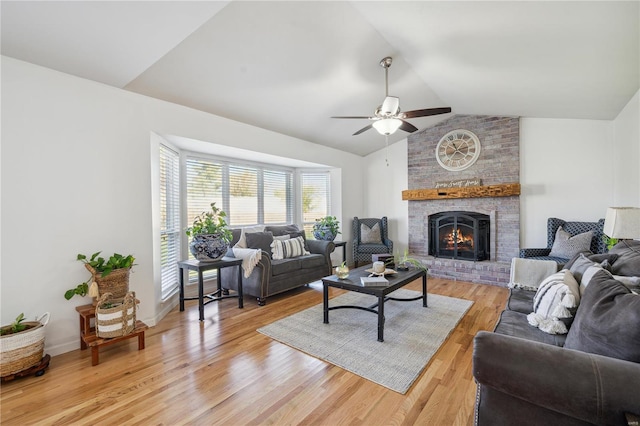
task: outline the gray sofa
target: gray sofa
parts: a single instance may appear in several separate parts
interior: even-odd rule
[[[502,313],[493,333],[481,331],[474,338],[473,374],[478,386],[475,411],[475,425],[637,425],[640,417],[640,295],[632,293],[627,286],[604,271],[598,271],[589,281],[566,335],[547,334],[528,324],[527,315],[533,311],[534,290],[512,289],[506,308]],[[610,267],[613,275],[640,276],[640,241],[629,241],[620,243],[611,250]]]
[[[272,259],[270,245],[274,237],[288,235],[292,238],[299,236],[304,237],[304,233],[295,225],[283,225],[281,226],[266,226],[263,232],[246,234],[248,248],[262,248],[261,258],[248,278],[243,276],[243,294],[255,297],[261,307],[265,305],[267,297],[299,287],[332,274],[332,270],[330,254],[334,251],[335,247],[333,241],[305,240],[305,247],[311,254],[278,260]],[[240,266],[220,269],[223,289],[237,290],[237,274],[244,272]],[[232,229],[233,237],[231,247],[237,243],[241,235],[241,229]],[[234,256],[231,249],[228,255]]]

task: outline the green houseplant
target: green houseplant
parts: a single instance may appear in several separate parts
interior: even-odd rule
[[[83,254],[78,254],[76,260],[83,262],[92,275],[91,280],[84,282],[73,288],[66,291],[64,295],[65,299],[70,300],[74,295],[96,297],[100,294],[110,292],[114,294],[114,297],[124,297],[124,294],[128,291],[129,273],[134,264],[135,258],[131,255],[125,256],[115,253],[106,259],[100,256],[101,252],[96,252],[89,258]]]
[[[322,240],[333,241],[339,233],[339,222],[335,216],[326,216],[315,221],[313,228],[313,233],[314,237],[318,240]]]
[[[189,248],[194,257],[200,261],[211,261],[218,260],[226,254],[232,239],[232,234],[225,220],[226,214],[222,209],[216,207],[215,202],[212,202],[210,211],[203,212],[195,217],[192,226],[186,229],[186,235],[192,238]]]

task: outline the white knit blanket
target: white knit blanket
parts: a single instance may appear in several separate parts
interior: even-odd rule
[[[261,258],[261,249],[257,249],[239,248],[233,247],[234,257],[242,259],[242,268],[244,272],[244,277],[247,278],[250,276],[254,268],[258,263]]]
[[[558,265],[555,261],[519,258],[513,258],[511,265],[509,288],[518,288],[535,291],[544,279],[557,272]]]

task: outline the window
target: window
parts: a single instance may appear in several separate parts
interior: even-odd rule
[[[284,224],[293,222],[293,169],[278,169],[274,166],[264,166],[239,164],[224,160],[190,157],[186,161],[187,215],[188,224],[192,223],[195,216],[209,209],[212,202],[225,211],[227,223],[233,227],[261,224]],[[205,279],[215,278],[215,270],[204,274]],[[195,272],[190,271],[189,280],[193,281],[196,277]]]
[[[180,257],[180,190],[179,167],[179,154],[161,143],[159,152],[160,172],[160,209],[161,273],[161,298],[165,299],[178,288],[179,279],[177,263]]]
[[[293,222],[293,169],[278,169],[273,166],[264,166],[241,164],[218,160],[190,157],[186,161],[187,197],[187,211],[188,223],[192,223],[194,216],[209,209],[210,202],[216,202],[217,206],[223,209],[227,215],[227,224],[236,227],[259,224],[283,224]]]
[[[330,176],[328,172],[302,172],[301,177],[302,194],[301,198],[303,227],[308,237],[312,237],[312,230],[316,219],[330,215]]]

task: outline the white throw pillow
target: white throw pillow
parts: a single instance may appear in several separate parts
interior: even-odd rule
[[[234,248],[248,248],[246,241],[246,235],[244,234],[248,233],[263,232],[265,227],[264,225],[256,225],[258,226],[247,227],[243,227],[241,231],[241,235],[238,241],[233,247]]]
[[[577,307],[580,301],[580,296],[579,285],[569,270],[562,270],[546,278],[540,285],[534,297],[534,311],[527,316],[528,322],[532,325],[549,334],[566,334],[568,331],[565,323],[560,319],[569,319],[573,318],[573,313],[568,309]]]
[[[272,259],[279,260],[288,258],[292,258],[304,255],[310,254],[304,247],[304,241],[303,237],[299,236],[288,240],[278,240],[274,239],[273,243],[271,244],[272,252]]]

